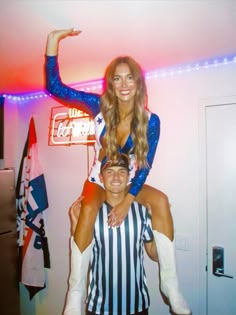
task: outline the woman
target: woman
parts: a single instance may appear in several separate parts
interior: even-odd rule
[[[63,84],[60,79],[57,58],[59,42],[66,37],[78,35],[82,32],[74,29],[52,31],[48,36],[46,50],[46,87],[49,92],[63,102],[67,107],[75,107],[94,117],[96,134],[95,160],[90,174],[84,185],[82,205],[75,232],[75,237],[80,254],[75,256],[75,264],[81,266],[81,270],[71,271],[69,294],[67,298],[67,310],[79,307],[77,303],[82,287],[85,282],[85,274],[84,269],[88,266],[93,236],[93,228],[98,211],[105,198],[103,189],[100,185],[99,177],[100,163],[104,156],[113,159],[118,152],[128,153],[130,158],[131,180],[126,196],[122,202],[112,209],[108,221],[109,226],[118,226],[127,214],[130,204],[135,200],[146,206],[149,204],[152,210],[152,224],[160,265],[161,290],[168,299],[170,304],[171,310],[177,314],[190,314],[191,312],[179,289],[175,261],[173,238],[173,223],[168,200],[165,194],[154,188],[144,184],[152,164],[159,138],[160,128],[160,122],[157,115],[149,112],[146,105],[147,95],[145,81],[139,65],[130,57],[117,57],[106,69],[104,92],[102,96],[94,94],[77,91]]]

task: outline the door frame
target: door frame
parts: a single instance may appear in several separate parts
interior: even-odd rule
[[[208,295],[207,286],[207,257],[208,253],[207,226],[207,170],[206,147],[206,107],[215,106],[227,105],[236,103],[236,95],[232,95],[230,96],[226,96],[210,98],[201,99],[199,103],[199,122],[198,126],[199,130],[199,296],[199,313],[203,315],[208,315],[207,304],[207,293]],[[208,268],[210,273],[212,271]]]

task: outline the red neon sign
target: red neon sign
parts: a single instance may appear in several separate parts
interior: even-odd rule
[[[90,116],[75,108],[69,108],[62,106],[54,107],[51,109],[51,113],[49,131],[49,137],[48,144],[51,146],[65,145],[88,144],[92,144],[95,142],[95,138],[94,121]]]

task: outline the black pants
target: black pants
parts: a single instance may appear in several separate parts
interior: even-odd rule
[[[148,309],[144,310],[144,311],[133,314],[131,315],[148,315]],[[99,315],[97,314],[87,311],[86,315]],[[100,315],[102,315],[101,313]]]

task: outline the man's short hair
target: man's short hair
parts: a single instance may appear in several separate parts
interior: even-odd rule
[[[129,160],[127,155],[123,154],[119,154],[113,159],[109,159],[106,157],[105,156],[101,162],[100,172],[101,170],[101,172],[107,168],[110,167],[117,166],[125,168],[129,173]]]

